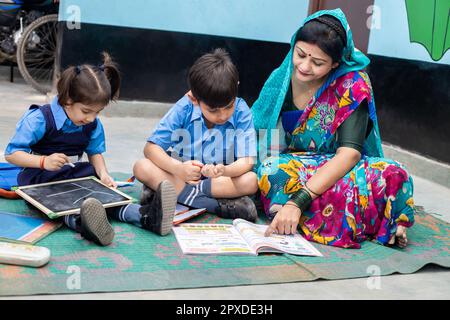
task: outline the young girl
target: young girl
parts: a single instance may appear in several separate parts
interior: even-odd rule
[[[121,79],[116,65],[107,53],[103,53],[103,65],[95,66],[86,64],[70,67],[63,72],[57,86],[57,95],[50,104],[42,106],[32,105],[16,126],[16,131],[5,152],[5,159],[9,162],[24,168],[18,176],[19,186],[91,176],[96,176],[105,184],[111,187],[117,186],[113,179],[108,173],[102,153],[105,152],[105,140],[103,127],[97,116],[109,103],[118,97]],[[117,219],[145,228],[161,235],[169,233],[171,229],[176,202],[175,190],[170,182],[165,181],[160,184],[157,193],[149,195],[142,207],[134,204],[108,209],[108,214]],[[82,204],[79,215],[66,216],[64,220],[66,225],[80,233],[84,237],[102,245],[109,245],[114,237],[114,231],[108,220],[105,209],[97,199],[89,198]],[[81,162],[83,152],[87,154],[89,162]]]

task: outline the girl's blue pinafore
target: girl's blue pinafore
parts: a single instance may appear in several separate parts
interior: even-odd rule
[[[31,105],[30,110],[39,108],[43,114],[46,122],[46,131],[44,137],[30,148],[34,154],[44,155],[48,156],[54,153],[62,153],[68,156],[77,156],[81,157],[89,144],[90,139],[92,132],[97,128],[97,120],[83,127],[81,131],[69,133],[65,133],[61,130],[57,129],[50,105],[43,106]],[[53,171],[42,170],[38,168],[25,168],[18,174],[18,183],[20,186],[34,184],[91,176],[96,176],[95,170],[89,162],[76,162],[74,167],[66,165],[59,170]]]

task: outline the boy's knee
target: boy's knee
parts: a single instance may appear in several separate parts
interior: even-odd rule
[[[246,191],[247,194],[255,194],[258,190],[258,182],[256,173],[252,172],[247,172],[243,177],[242,185]]]
[[[141,159],[137,161],[136,161],[133,167],[133,172],[134,176],[138,177],[142,175],[142,173],[146,171],[150,165],[149,160],[147,159]]]

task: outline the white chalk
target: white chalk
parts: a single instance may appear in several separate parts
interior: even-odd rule
[[[134,185],[134,180],[133,182],[127,181],[119,181],[115,180],[116,183],[118,188],[132,186]]]
[[[74,168],[76,166],[72,163],[68,162],[63,165],[68,165]]]

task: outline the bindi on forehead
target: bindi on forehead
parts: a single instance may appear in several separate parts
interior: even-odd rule
[[[312,54],[307,52],[299,46],[296,46],[296,48],[297,48],[304,54],[313,58],[314,59],[326,62],[328,61],[325,59],[313,56],[312,55]]]

